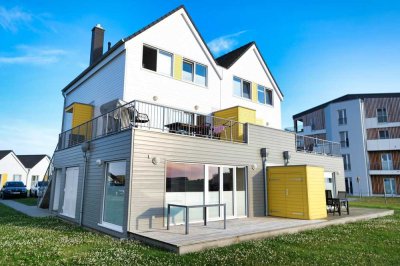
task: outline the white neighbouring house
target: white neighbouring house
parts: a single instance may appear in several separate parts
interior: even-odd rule
[[[1,187],[8,181],[22,181],[26,184],[24,181],[26,180],[27,172],[27,171],[24,166],[18,158],[16,154],[11,150],[1,150],[0,153],[0,183]]]
[[[32,188],[36,183],[43,180],[45,174],[50,162],[50,159],[48,155],[17,155],[18,158],[25,168],[27,173],[26,176],[23,181],[26,185],[28,190]]]
[[[43,180],[50,162],[49,156],[45,155],[17,155],[11,150],[0,150],[0,185],[2,186],[8,181],[22,181],[26,186],[29,191],[36,182]]]

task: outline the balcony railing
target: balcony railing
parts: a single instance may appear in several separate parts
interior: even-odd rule
[[[153,130],[191,136],[235,142],[246,142],[246,135],[245,124],[232,120],[190,112],[159,105],[138,101],[133,101],[95,118],[81,125],[61,133],[59,137],[58,149],[63,149],[75,146],[87,141],[93,140],[104,136],[114,134],[132,128],[137,128]]]
[[[296,150],[299,151],[318,154],[334,156],[341,156],[340,147],[340,143],[324,140],[312,137],[304,136],[300,135],[296,135]]]
[[[400,161],[384,161],[382,162],[370,163],[370,170],[386,171],[395,170],[400,170]]]

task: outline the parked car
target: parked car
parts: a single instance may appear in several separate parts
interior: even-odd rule
[[[48,185],[48,182],[46,181],[39,181],[31,188],[30,193],[31,196],[40,197],[41,197],[45,190]]]
[[[0,191],[1,197],[3,199],[5,199],[13,197],[27,197],[27,191],[26,187],[23,182],[19,181],[9,181],[5,183],[3,187]]]

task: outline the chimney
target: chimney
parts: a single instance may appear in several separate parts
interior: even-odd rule
[[[92,30],[91,48],[90,57],[90,65],[91,65],[95,63],[100,59],[103,54],[104,30],[105,31],[101,26],[100,24],[97,24]]]

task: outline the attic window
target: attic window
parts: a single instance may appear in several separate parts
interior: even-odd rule
[[[150,47],[146,46],[143,46],[143,50],[142,67],[146,69],[158,72],[165,75],[172,76],[172,54],[163,50]]]
[[[251,99],[251,83],[245,80],[241,79],[237,77],[234,77],[233,79],[234,95],[244,98]]]

